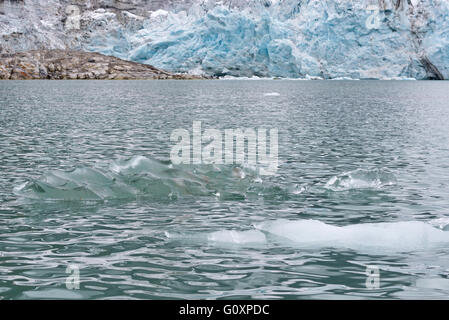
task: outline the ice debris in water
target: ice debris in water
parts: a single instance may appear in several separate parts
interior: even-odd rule
[[[342,226],[331,225],[318,220],[291,220],[279,219],[255,224],[253,230],[240,231],[236,230],[222,230],[210,232],[182,233],[175,233],[165,232],[166,237],[171,240],[197,242],[215,245],[259,245],[272,242],[296,248],[299,247],[304,249],[317,248],[339,248],[350,249],[364,252],[381,251],[407,252],[411,250],[424,249],[429,247],[446,246],[449,242],[449,233],[433,226],[439,221],[422,222],[417,221],[370,223],[365,223]]]
[[[386,170],[382,169],[372,169],[370,170],[359,169],[347,172],[333,177],[326,183],[325,188],[334,191],[342,191],[354,189],[367,189],[371,188],[376,189],[381,188],[387,186],[396,184],[396,179],[394,175]]]

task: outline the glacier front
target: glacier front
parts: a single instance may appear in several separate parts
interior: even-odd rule
[[[5,1],[0,1],[0,16],[1,52],[11,52],[46,47],[79,49],[111,55],[124,59],[149,64],[169,71],[218,76],[344,79],[449,79],[449,1],[443,0],[231,0],[224,1],[208,0],[162,1],[131,0],[127,1],[98,0],[60,1]]]

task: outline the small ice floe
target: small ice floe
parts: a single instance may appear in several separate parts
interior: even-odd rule
[[[357,189],[378,189],[382,188],[386,186],[394,185],[396,183],[396,179],[394,175],[388,171],[384,169],[370,169],[372,170],[357,169],[357,170],[346,172],[339,175],[333,177],[326,183],[325,188],[329,190],[336,191],[343,191]]]
[[[177,233],[165,232],[166,238],[170,241],[176,241],[207,244],[217,246],[257,246],[275,243],[294,248],[312,249],[323,248],[341,248],[354,250],[362,252],[407,252],[432,248],[445,248],[449,242],[449,232],[439,225],[446,222],[442,220],[438,220],[425,222],[421,221],[408,221],[364,223],[340,226],[330,224],[317,220],[294,220],[278,219],[254,224],[253,229],[245,230],[221,230],[209,232],[199,232]]]
[[[328,247],[339,248],[344,248],[364,251],[367,250],[379,250],[405,251],[428,248],[435,246],[446,246],[449,242],[449,233],[434,227],[428,223],[417,221],[354,224],[346,226],[338,226],[332,225],[316,220],[284,220],[280,219],[266,222],[256,225],[256,230],[259,230],[266,234],[277,237],[281,241],[294,246],[320,248]]]
[[[280,96],[280,93],[276,92],[267,92],[269,93],[265,93],[264,96]]]

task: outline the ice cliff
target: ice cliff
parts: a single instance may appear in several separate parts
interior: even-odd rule
[[[169,71],[225,76],[256,76],[265,77],[314,78],[392,79],[399,78],[435,79],[449,78],[449,0],[225,0],[221,1],[211,0],[122,0],[59,0],[18,0],[14,1],[0,0],[0,52],[4,53],[43,48],[61,48],[78,49],[111,55],[124,59],[150,64]]]

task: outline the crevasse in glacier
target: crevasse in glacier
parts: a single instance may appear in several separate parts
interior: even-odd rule
[[[7,16],[10,26],[2,27],[1,23],[4,18],[0,14],[0,33],[33,34],[33,29],[39,29],[38,35],[8,42],[11,50],[39,47],[46,40],[45,47],[59,47],[64,46],[98,52],[152,65],[171,71],[216,75],[306,78],[315,77],[325,78],[384,79],[409,78],[423,79],[432,78],[436,79],[449,78],[449,0],[206,0],[156,1],[134,0],[130,1],[90,0],[80,7],[81,30],[64,30],[63,26],[53,15],[61,14],[70,1],[47,0],[55,3],[48,18],[43,12],[38,18],[35,9],[38,4],[29,0],[24,0],[25,4],[34,8],[27,11],[34,12],[27,27]]]

